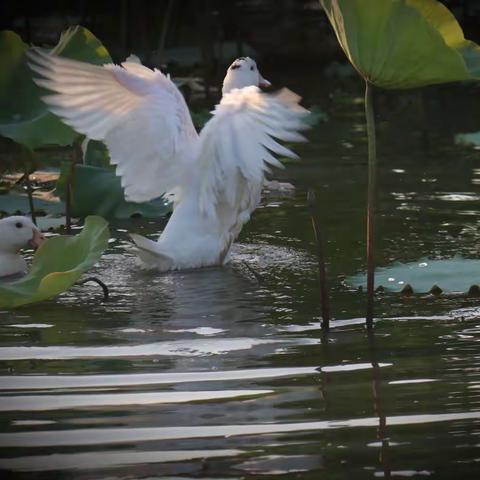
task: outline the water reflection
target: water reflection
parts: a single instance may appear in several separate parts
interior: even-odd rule
[[[343,429],[366,428],[378,428],[378,416],[361,418],[326,421],[293,423],[259,424],[241,425],[235,424],[186,427],[180,427],[106,428],[102,429],[96,428],[73,429],[60,431],[38,431],[0,434],[0,447],[33,447],[78,446],[117,444],[136,442],[146,442],[162,440],[200,439],[279,434],[294,432],[304,432]],[[424,414],[387,417],[385,421],[391,426],[423,425],[437,423],[480,419],[480,412],[461,412],[446,414]]]
[[[391,478],[391,469],[388,452],[389,448],[389,440],[387,432],[387,419],[381,395],[381,377],[380,366],[378,360],[378,355],[376,345],[376,338],[374,333],[370,331],[367,333],[368,337],[368,345],[372,362],[372,390],[373,410],[378,417],[377,438],[381,443],[381,447],[379,455],[379,461],[383,471],[383,478]]]
[[[19,472],[37,472],[67,470],[93,470],[134,465],[155,464],[173,462],[183,462],[196,459],[201,460],[219,457],[228,457],[240,455],[245,452],[239,450],[226,449],[213,451],[208,450],[186,451],[146,451],[124,450],[120,452],[103,451],[83,453],[64,454],[23,457],[1,461],[0,467],[4,469]]]

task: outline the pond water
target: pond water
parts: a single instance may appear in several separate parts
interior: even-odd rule
[[[138,220],[112,226],[112,243],[94,273],[110,286],[111,300],[103,303],[96,285],[77,287],[55,301],[0,314],[0,466],[5,478],[70,479],[108,479],[379,478],[480,478],[480,321],[479,299],[384,295],[377,298],[375,334],[368,335],[364,327],[365,295],[345,285],[345,278],[364,269],[364,208],[366,193],[366,140],[360,84],[353,82],[346,96],[337,84],[323,86],[321,96],[314,80],[306,86],[295,79],[287,81],[294,90],[306,92],[307,103],[316,103],[329,112],[330,119],[310,132],[311,143],[298,148],[304,160],[279,175],[297,186],[294,194],[269,193],[238,240],[230,267],[160,275],[141,272],[127,249],[127,230],[153,235],[161,229],[157,223]],[[478,257],[479,153],[453,146],[454,133],[478,129],[478,109],[471,105],[473,88],[430,89],[422,94],[384,95],[377,97],[380,172],[378,265],[423,258]],[[328,338],[319,331],[319,305],[315,249],[305,198],[307,187],[315,188],[326,244],[334,320]]]

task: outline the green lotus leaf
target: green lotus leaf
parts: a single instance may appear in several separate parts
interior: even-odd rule
[[[156,218],[164,216],[170,212],[170,206],[161,198],[145,203],[134,203],[126,201],[120,179],[113,170],[87,165],[76,165],[73,176],[72,188],[73,192],[72,215],[78,217],[83,217],[93,214],[101,215],[107,218],[126,219],[138,215],[149,218]],[[70,163],[63,163],[61,167],[61,174],[57,183],[56,194],[65,202],[65,190],[66,180],[71,167]]]
[[[109,237],[108,224],[103,218],[96,216],[86,217],[85,225],[81,233],[75,236],[60,236],[51,238],[45,241],[35,254],[30,271],[25,277],[15,281],[0,283],[0,308],[12,308],[31,303],[42,301],[55,296],[67,290],[79,279],[81,275],[95,264],[107,247]]]
[[[420,293],[429,292],[433,285],[438,285],[443,291],[458,292],[466,292],[470,286],[480,283],[480,260],[468,259],[457,256],[453,258],[436,260],[422,258],[417,261],[408,263],[396,263],[387,267],[381,267],[376,270],[375,282],[376,286],[382,285],[387,291],[398,292],[402,290],[406,284],[410,284],[415,292]],[[347,278],[346,283],[355,287],[366,287],[366,277],[363,273]]]
[[[476,148],[480,147],[480,131],[476,132],[470,133],[457,134],[455,137],[455,143],[462,145],[469,146],[473,146]]]
[[[465,39],[461,28],[452,13],[436,0],[320,0],[323,7],[335,31],[338,41],[352,64],[364,78],[372,84],[385,89],[405,89],[450,82],[478,79],[480,75],[480,47],[474,43]]]
[[[0,135],[10,138],[33,150],[43,145],[71,145],[79,134],[65,124],[57,117],[51,113],[40,97],[49,93],[33,83],[33,74],[27,64],[25,54],[29,47],[24,43],[18,35],[10,31],[2,31],[0,35]],[[57,55],[98,64],[110,63],[111,59],[106,49],[96,37],[88,30],[83,27],[78,26],[70,28],[63,33],[57,46],[51,52]]]

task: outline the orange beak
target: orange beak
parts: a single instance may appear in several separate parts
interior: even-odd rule
[[[267,88],[271,86],[271,82],[270,82],[264,78],[260,75],[259,85],[260,87]]]
[[[28,241],[29,246],[35,249],[37,249],[45,240],[45,238],[43,234],[37,229],[32,229],[33,233],[32,239]]]

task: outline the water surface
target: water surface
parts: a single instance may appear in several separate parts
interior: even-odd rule
[[[339,86],[327,85],[321,96],[313,78],[312,85],[297,78],[285,80],[296,91],[305,91],[306,102],[321,104],[331,119],[310,132],[311,143],[299,148],[304,162],[290,166],[281,178],[296,184],[295,194],[268,194],[236,244],[231,266],[158,275],[140,271],[126,249],[126,229],[154,236],[161,227],[139,219],[112,225],[112,244],[95,271],[110,287],[112,299],[104,304],[94,284],[74,289],[55,301],[0,314],[0,467],[9,478],[64,479],[145,479],[152,478],[201,479],[282,478],[478,478],[480,470],[480,388],[478,299],[385,295],[378,298],[375,335],[368,335],[363,326],[365,295],[345,285],[345,278],[364,269],[364,206],[366,182],[366,143],[360,89],[356,82],[339,92]],[[453,88],[424,91],[426,118],[419,120],[416,96],[378,96],[380,180],[378,265],[421,258],[448,258],[459,253],[470,259],[478,257],[478,152],[453,146],[453,134],[473,129],[469,91]],[[329,263],[334,318],[328,338],[320,333],[315,248],[304,197],[309,186],[317,192]],[[404,103],[408,105],[396,118],[392,112]]]

